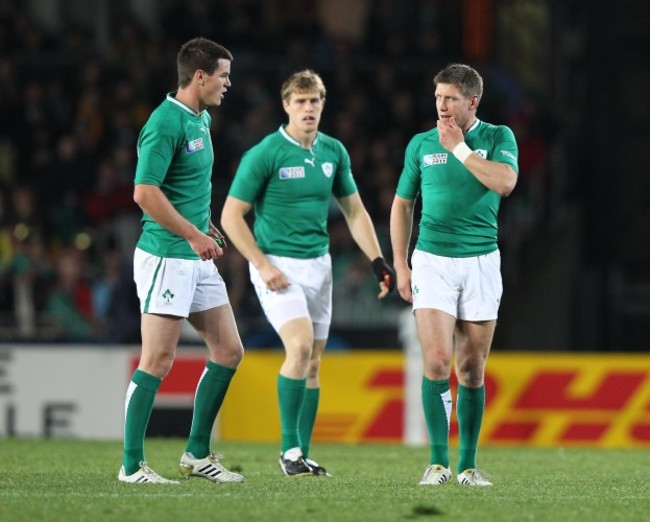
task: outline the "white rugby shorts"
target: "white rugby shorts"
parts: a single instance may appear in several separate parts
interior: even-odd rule
[[[250,279],[254,287],[267,320],[278,334],[283,325],[291,320],[303,317],[309,317],[313,323],[314,333],[314,339],[321,340],[328,338],[331,321],[332,311],[332,270],[330,253],[319,257],[310,259],[301,259],[269,255],[267,257],[271,263],[284,273],[290,285],[287,289],[280,291],[270,291],[262,280],[258,270],[249,262]]]
[[[213,260],[193,260],[157,257],[136,247],[134,255],[134,278],[140,303],[140,309],[142,313],[164,314],[182,317],[187,317],[191,313],[203,311],[229,303],[226,286]]]
[[[441,310],[461,320],[470,321],[484,321],[497,319],[503,290],[500,266],[501,261],[499,250],[480,256],[464,258],[452,258],[435,255],[415,249],[411,257],[412,279],[413,309],[434,309]]]

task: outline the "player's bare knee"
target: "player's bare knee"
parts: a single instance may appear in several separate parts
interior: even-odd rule
[[[424,362],[424,373],[429,379],[436,380],[440,380],[444,379],[449,378],[451,371],[451,361],[443,360],[432,360]]]
[[[464,386],[473,388],[482,386],[484,380],[484,374],[485,366],[483,362],[476,364],[476,361],[467,360],[462,363],[456,365],[456,373],[458,382]]]
[[[320,364],[320,357],[315,358],[310,358],[307,369],[307,379],[314,379],[318,378],[319,374]]]
[[[228,345],[217,348],[216,353],[212,354],[214,360],[216,360],[224,366],[231,368],[236,368],[242,361],[244,354],[244,350],[242,344],[236,344]]]
[[[141,359],[139,369],[147,373],[160,378],[165,378],[171,370],[174,359],[174,355],[166,354],[159,354],[159,355],[145,359]]]
[[[240,364],[242,360],[244,355],[244,351],[242,346],[238,345],[229,350],[226,355],[228,362],[227,366],[232,368],[236,367]]]

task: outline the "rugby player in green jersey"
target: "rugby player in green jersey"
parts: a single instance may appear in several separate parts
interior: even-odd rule
[[[450,64],[434,77],[436,107],[438,115],[437,128],[415,135],[409,142],[391,211],[390,230],[398,290],[402,298],[412,303],[424,364],[422,387],[423,408],[430,442],[430,463],[419,483],[423,485],[442,485],[451,479],[448,442],[452,402],[450,380],[453,361],[458,382],[457,409],[459,440],[458,483],[472,486],[491,486],[490,479],[476,468],[476,455],[485,402],[484,371],[494,333],[502,291],[499,250],[497,243],[497,216],[501,197],[509,196],[516,184],[518,151],[514,135],[508,127],[493,125],[477,119],[476,113],[483,91],[483,81],[478,72],[465,64]],[[414,204],[419,194],[423,200],[418,232],[410,267],[407,261],[413,222]]]
[[[211,450],[211,436],[214,422],[234,373],[243,356],[243,349],[225,285],[214,263],[223,253],[223,238],[210,219],[212,169],[214,157],[210,134],[211,118],[206,108],[220,106],[230,85],[230,68],[233,56],[225,47],[204,38],[195,38],[182,45],[177,56],[178,90],[168,96],[153,112],[141,131],[138,141],[138,159],[135,176],[134,200],[143,210],[142,232],[134,254],[134,277],[140,302],[142,346],[140,362],[133,375],[126,394],[123,463],[118,475],[120,481],[137,484],[145,483],[178,484],[178,481],[163,478],[145,463],[144,438],[158,388],[171,369],[184,321],[188,320],[204,341],[210,357],[197,384],[191,428],[186,447],[180,461],[180,471],[185,477],[198,476],[216,482],[242,482],[243,477],[224,468],[220,462],[221,456]]]
[[[384,298],[394,286],[394,271],[384,260],[372,221],[363,204],[352,175],[349,155],[341,142],[318,131],[326,95],[326,89],[319,75],[309,69],[290,75],[281,88],[281,99],[289,121],[249,150],[242,157],[222,212],[222,225],[230,240],[249,262],[250,277],[266,317],[281,338],[285,351],[285,359],[280,369],[277,384],[282,437],[280,467],[286,475],[327,475],[325,469],[310,458],[310,443],[317,412],[320,391],[319,374],[320,359],[329,333],[332,309],[332,273],[327,222],[330,201],[333,194],[342,211],[353,238],[367,257],[379,282],[379,298]],[[244,218],[252,208],[255,216],[253,232]]]

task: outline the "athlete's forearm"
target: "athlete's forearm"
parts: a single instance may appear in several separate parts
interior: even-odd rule
[[[412,231],[414,201],[405,199],[396,195],[391,208],[390,221],[390,230],[391,242],[393,253],[393,265],[395,269],[397,278],[397,288],[401,297],[408,302],[412,302],[411,281],[411,271],[408,264],[408,255],[410,239]]]
[[[142,210],[146,214],[159,224],[174,234],[189,241],[201,234],[197,227],[191,223],[180,214],[171,203],[159,187],[153,185],[137,184],[134,189],[134,200]]]
[[[408,254],[413,222],[413,202],[399,197],[395,196],[391,209],[390,218],[390,233],[394,268],[400,269],[408,266]]]
[[[371,262],[378,257],[383,257],[374,226],[370,217],[358,193],[351,194],[353,195],[338,199],[338,203],[342,211],[353,239]]]
[[[261,251],[249,226],[245,219],[244,214],[227,200],[222,211],[221,220],[221,225],[231,244],[233,244],[244,258],[250,262],[259,270],[269,261],[265,254]]]
[[[362,251],[370,261],[383,256],[372,220],[365,209],[351,217],[347,222],[352,237]]]
[[[484,159],[473,153],[466,158],[463,164],[481,183],[489,189],[497,193],[503,197],[507,197],[511,193],[515,186],[517,181],[517,174],[509,165]]]
[[[242,219],[240,223],[236,219],[234,225],[227,228],[224,224],[224,229],[228,235],[228,238],[241,254],[245,258],[254,265],[256,269],[261,270],[269,262],[266,256],[257,245],[256,241],[247,223]]]

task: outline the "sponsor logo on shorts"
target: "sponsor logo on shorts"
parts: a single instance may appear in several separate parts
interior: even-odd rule
[[[283,167],[279,169],[279,179],[281,180],[294,179],[305,178],[305,170],[303,166],[298,167]]]
[[[424,155],[422,159],[423,167],[426,167],[438,164],[446,164],[448,161],[448,153],[437,153],[435,154],[430,154]]]
[[[203,138],[197,138],[197,139],[187,142],[186,146],[186,150],[188,154],[190,154],[204,149],[204,145]]]

